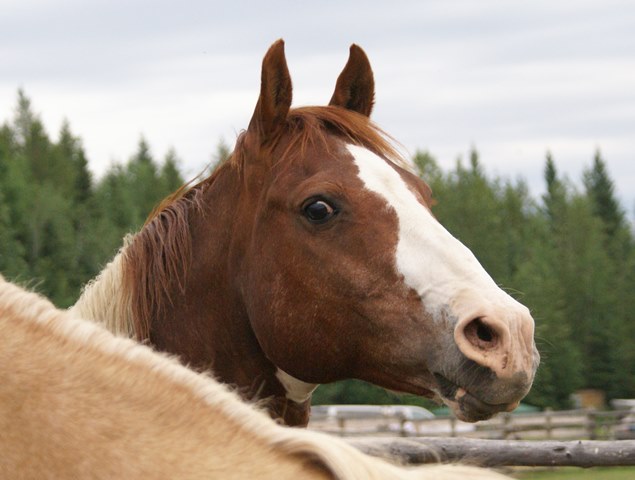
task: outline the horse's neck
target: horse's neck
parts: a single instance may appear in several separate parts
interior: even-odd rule
[[[79,317],[101,324],[112,333],[131,338],[135,336],[133,324],[130,293],[123,287],[123,268],[124,254],[127,247],[128,239],[126,239],[125,244],[115,257],[96,278],[92,280],[85,286],[79,299],[69,310]]]
[[[272,416],[283,418],[287,425],[306,425],[308,421],[310,390],[298,402],[288,396],[287,385],[281,381],[281,372],[265,355],[251,327],[247,316],[232,298],[232,291],[210,290],[215,281],[208,279],[195,284],[190,282],[185,295],[174,297],[169,305],[154,319],[150,339],[151,343],[160,350],[176,354],[188,365],[198,370],[211,370],[219,381],[232,385],[243,398],[249,401],[257,401],[271,412]],[[283,376],[285,380],[291,377]]]

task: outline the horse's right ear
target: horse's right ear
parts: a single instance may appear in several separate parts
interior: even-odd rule
[[[248,132],[256,135],[261,143],[265,143],[275,137],[279,130],[283,126],[290,108],[292,97],[292,86],[284,51],[284,42],[281,38],[270,47],[263,60],[262,67],[260,96],[249,124]]]
[[[342,107],[359,113],[368,117],[371,113],[374,103],[374,76],[368,58],[363,50],[358,46],[354,44],[350,47],[349,59],[343,70],[337,80],[335,90],[331,99],[329,105]]]

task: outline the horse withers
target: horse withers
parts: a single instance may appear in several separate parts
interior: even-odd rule
[[[529,390],[540,358],[533,340],[534,322],[528,310],[498,287],[470,251],[443,228],[430,212],[431,191],[411,170],[409,162],[399,155],[388,136],[368,119],[374,103],[374,78],[366,54],[354,44],[328,106],[291,109],[292,89],[282,40],[273,44],[263,60],[260,95],[247,130],[239,135],[233,154],[210,177],[193,186],[183,188],[162,205],[139,233],[131,237],[111,264],[86,289],[73,310],[82,316],[105,323],[110,329],[151,343],[158,349],[174,353],[197,369],[212,369],[219,380],[234,385],[246,399],[266,399],[270,412],[290,425],[306,425],[311,395],[318,384],[349,378],[361,379],[391,389],[443,400],[461,420],[477,421],[514,408]]]

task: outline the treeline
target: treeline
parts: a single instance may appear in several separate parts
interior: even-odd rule
[[[528,402],[539,406],[568,407],[571,393],[578,388],[599,388],[610,398],[635,397],[635,241],[631,227],[617,200],[606,165],[599,150],[585,171],[581,190],[557,173],[555,160],[547,153],[544,170],[546,192],[541,199],[532,198],[525,183],[487,175],[474,149],[465,165],[460,159],[452,171],[443,171],[429,153],[418,152],[414,162],[435,193],[434,214],[456,236],[469,246],[492,277],[531,309],[537,324],[536,338],[543,360]],[[64,123],[56,141],[51,140],[23,92],[19,92],[14,118],[0,127],[0,272],[8,278],[27,283],[63,307],[73,304],[83,284],[96,275],[121,245],[124,234],[138,230],[156,203],[183,183],[178,167],[178,159],[173,149],[158,163],[143,138],[125,165],[113,164],[101,180],[92,178],[81,142]],[[321,386],[315,393],[315,402],[344,403],[379,403],[420,402],[411,396],[403,398],[356,380]],[[217,158],[228,154],[222,144],[216,154]]]
[[[6,277],[29,285],[48,297],[60,307],[71,306],[76,300],[82,285],[95,276],[114,255],[126,233],[138,230],[155,204],[184,182],[177,167],[178,160],[174,151],[169,151],[160,165],[155,161],[145,140],[140,139],[137,150],[125,165],[112,165],[102,179],[95,181],[90,172],[81,140],[73,135],[67,121],[62,125],[57,141],[52,141],[38,116],[33,111],[28,98],[20,90],[14,118],[0,127],[0,272]]]

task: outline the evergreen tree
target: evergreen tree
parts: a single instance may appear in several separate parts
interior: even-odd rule
[[[126,170],[121,165],[113,164],[108,170],[105,175],[96,187],[95,200],[96,207],[98,210],[98,215],[107,219],[112,226],[113,235],[118,238],[117,246],[125,233],[133,231],[138,228],[142,221],[143,215],[140,211],[131,187],[131,183]]]
[[[73,135],[68,122],[64,120],[59,135],[59,140],[53,149],[53,155],[60,171],[64,173],[63,180],[61,179],[55,183],[56,190],[64,192],[65,196],[71,200],[70,213],[73,232],[74,254],[74,268],[68,275],[71,288],[78,288],[98,272],[92,250],[96,246],[93,240],[95,220],[95,210],[92,201],[93,193],[92,176],[88,168],[88,163],[81,140]]]
[[[508,260],[499,253],[506,251],[505,236],[500,234],[505,229],[500,203],[501,189],[498,179],[491,181],[487,179],[478,159],[477,151],[473,149],[470,153],[470,168],[466,169],[458,158],[455,170],[443,179],[433,180],[432,187],[437,201],[432,210],[441,223],[455,236],[470,248],[489,273],[498,281],[508,273]]]
[[[28,229],[28,218],[31,211],[31,200],[30,191],[33,187],[28,166],[18,151],[18,146],[14,131],[10,126],[5,124],[0,130],[0,187],[5,205],[5,221],[12,231],[12,235],[20,245],[19,254],[25,267],[23,274],[28,278],[30,274],[26,270],[26,253],[29,240]]]
[[[180,161],[174,149],[170,149],[166,155],[163,165],[161,169],[160,178],[163,192],[173,192],[182,186],[184,182],[178,169],[178,165]]]
[[[505,262],[504,269],[500,274],[499,282],[503,285],[517,285],[516,276],[520,267],[531,253],[531,249],[535,236],[535,217],[537,208],[530,196],[527,184],[522,180],[518,180],[515,184],[509,181],[506,182],[499,198],[502,218],[501,228],[504,230],[500,233],[506,243],[503,258]]]
[[[0,182],[6,177],[8,166],[9,161],[9,157],[12,152],[13,137],[13,133],[11,129],[7,124],[3,124],[0,130]]]
[[[159,178],[158,168],[153,158],[148,145],[145,139],[142,136],[139,142],[137,151],[129,161],[126,170],[126,175],[129,180],[129,192],[135,206],[135,219],[134,223],[137,229],[143,224],[148,215],[152,212],[154,208],[163,198],[165,194],[160,177]]]
[[[0,274],[9,279],[19,278],[25,271],[26,265],[23,259],[24,255],[23,247],[16,237],[13,226],[11,225],[9,207],[6,203],[1,186],[0,189]]]
[[[635,278],[635,248],[631,248],[627,261],[622,265],[620,289],[616,294],[620,301],[620,306],[619,304],[621,321],[619,329],[616,333],[616,337],[620,340],[615,347],[615,355],[620,363],[619,372],[616,376],[619,383],[618,390],[615,395],[622,398],[635,398],[635,350],[634,346],[635,338],[635,321],[633,318],[633,312],[635,312]]]
[[[546,184],[546,192],[542,197],[544,206],[544,210],[549,222],[550,228],[555,231],[564,214],[564,210],[566,206],[566,187],[562,181],[558,176],[556,167],[551,153],[548,151],[546,155],[546,161],[544,171],[544,176]]]
[[[525,226],[529,230],[525,237],[528,245],[519,264],[514,284],[524,295],[522,299],[525,304],[530,307],[536,323],[536,341],[542,357],[534,385],[527,400],[537,406],[563,408],[570,406],[570,393],[584,384],[582,369],[580,365],[581,356],[578,343],[572,338],[575,328],[570,321],[567,300],[567,284],[563,277],[566,270],[561,253],[569,251],[565,241],[570,238],[564,224],[568,210],[568,194],[566,186],[560,179],[552,156],[547,152],[544,174],[546,191],[542,198],[544,208],[533,210],[533,214],[525,218]],[[511,230],[519,230],[517,226]]]
[[[85,203],[90,197],[92,193],[92,177],[88,167],[88,162],[81,141],[72,134],[70,128],[68,121],[64,121],[60,131],[58,143],[53,147],[52,158],[56,166],[55,173],[49,177],[58,188],[66,192],[79,203]]]
[[[15,142],[23,146],[26,145],[31,134],[32,125],[37,121],[37,117],[32,110],[31,106],[31,102],[22,89],[18,89],[18,93],[17,106],[16,106],[13,124],[14,128]]]
[[[73,222],[72,204],[71,199],[67,198],[50,183],[46,182],[38,187],[33,196],[33,210],[30,216],[30,223],[32,239],[32,250],[29,260],[33,277],[40,281],[39,290],[60,307],[68,307],[73,303],[78,289],[81,285],[77,280],[78,258],[76,248],[76,240]]]
[[[551,231],[545,219],[535,216],[530,223],[533,233],[529,252],[519,266],[514,282],[515,287],[523,292],[522,301],[530,308],[536,324],[536,343],[541,355],[541,363],[531,390],[526,401],[536,406],[556,408],[570,408],[570,394],[583,385],[582,370],[580,364],[581,356],[578,346],[573,337],[572,327],[567,318],[566,303],[566,287],[560,280],[558,273],[558,253],[550,239]]]
[[[412,159],[419,175],[431,188],[435,192],[435,185],[443,181],[443,174],[435,158],[427,151],[417,151]]]
[[[595,154],[592,167],[583,173],[583,179],[587,194],[592,201],[593,213],[602,220],[607,237],[613,238],[620,229],[624,228],[624,213],[620,207],[614,193],[614,183],[610,178],[607,171],[606,164],[602,157],[599,148]]]
[[[611,397],[615,386],[615,374],[619,369],[619,365],[615,363],[614,353],[616,326],[614,289],[611,287],[613,275],[613,265],[604,247],[602,228],[601,222],[594,216],[588,199],[582,196],[577,196],[572,199],[558,240],[559,280],[566,286],[565,295],[565,312],[582,354],[582,364],[585,387],[604,389]]]
[[[18,147],[21,160],[26,162],[30,170],[32,178],[36,181],[40,182],[54,178],[56,165],[51,162],[51,142],[39,117],[33,112],[30,101],[21,89],[18,93],[18,105],[15,113],[14,124],[16,143]]]
[[[611,317],[610,323],[597,328],[611,329],[609,336],[611,352],[605,353],[607,365],[604,370],[608,370],[611,366],[624,369],[623,359],[635,359],[633,344],[633,328],[628,326],[632,323],[632,306],[629,301],[633,291],[630,276],[631,263],[633,256],[633,238],[624,214],[615,195],[613,182],[608,173],[606,165],[599,150],[597,150],[591,167],[583,172],[583,182],[593,213],[602,225],[604,250],[611,260],[611,270],[605,281],[605,288],[610,296],[609,308]],[[634,394],[633,384],[615,379],[618,383],[606,388],[611,396],[626,396]],[[605,350],[605,346],[596,341],[595,350]],[[626,369],[631,372],[635,371],[635,366],[627,366]],[[602,379],[596,378],[594,383],[600,383]],[[597,376],[602,376],[601,371]]]

